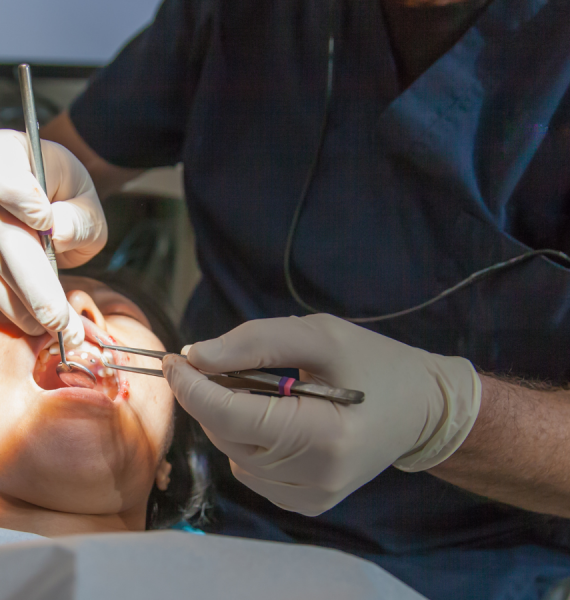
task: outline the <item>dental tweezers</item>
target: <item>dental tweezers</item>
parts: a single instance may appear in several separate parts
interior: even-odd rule
[[[256,370],[244,370],[218,374],[203,373],[209,380],[226,388],[257,392],[281,396],[309,396],[328,400],[338,403],[347,405],[360,404],[366,399],[364,393],[360,391],[325,386],[302,382],[293,378],[279,376]],[[181,354],[105,344],[100,339],[96,338],[99,345],[105,349],[141,355],[161,359],[170,354],[181,356]],[[162,370],[123,366],[110,363],[102,356],[102,364],[109,368],[159,377],[164,377]]]

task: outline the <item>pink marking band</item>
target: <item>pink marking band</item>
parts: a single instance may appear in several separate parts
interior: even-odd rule
[[[39,235],[45,236],[50,235],[52,235],[52,228],[48,229],[50,230],[44,231],[39,231]]]
[[[279,383],[279,394],[283,396],[291,396],[291,389],[296,380],[293,378],[286,377],[282,377]]]

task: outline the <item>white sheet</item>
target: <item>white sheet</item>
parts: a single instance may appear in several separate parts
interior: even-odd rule
[[[314,547],[255,541],[211,535],[201,536],[169,531],[128,534],[102,534],[22,542],[0,546],[0,600],[181,600],[186,599],[219,600],[422,600],[421,596],[372,563],[341,552]]]
[[[31,533],[12,530],[0,528],[0,545],[19,542],[22,541],[37,540],[46,539],[45,537],[35,534]]]

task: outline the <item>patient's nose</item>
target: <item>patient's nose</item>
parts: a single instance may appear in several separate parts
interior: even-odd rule
[[[104,330],[106,330],[106,323],[104,317],[89,294],[81,290],[70,290],[66,295],[70,304],[78,314],[82,315],[93,322],[99,327]]]

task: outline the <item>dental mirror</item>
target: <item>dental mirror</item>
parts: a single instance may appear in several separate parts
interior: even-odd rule
[[[87,368],[80,364],[72,361],[67,361],[63,344],[63,339],[60,332],[58,338],[60,349],[60,353],[62,361],[56,366],[56,371],[62,382],[71,387],[76,387],[92,389],[97,383],[95,375]]]
[[[30,161],[32,172],[47,195],[47,190],[39,132],[31,79],[30,67],[26,64],[21,64],[18,69],[27,136],[29,141]],[[56,371],[62,382],[71,387],[94,388],[97,382],[94,374],[88,369],[80,364],[66,361],[62,332],[57,333],[62,362],[57,365]],[[43,249],[57,277],[58,269],[51,236],[51,230],[39,232]]]

